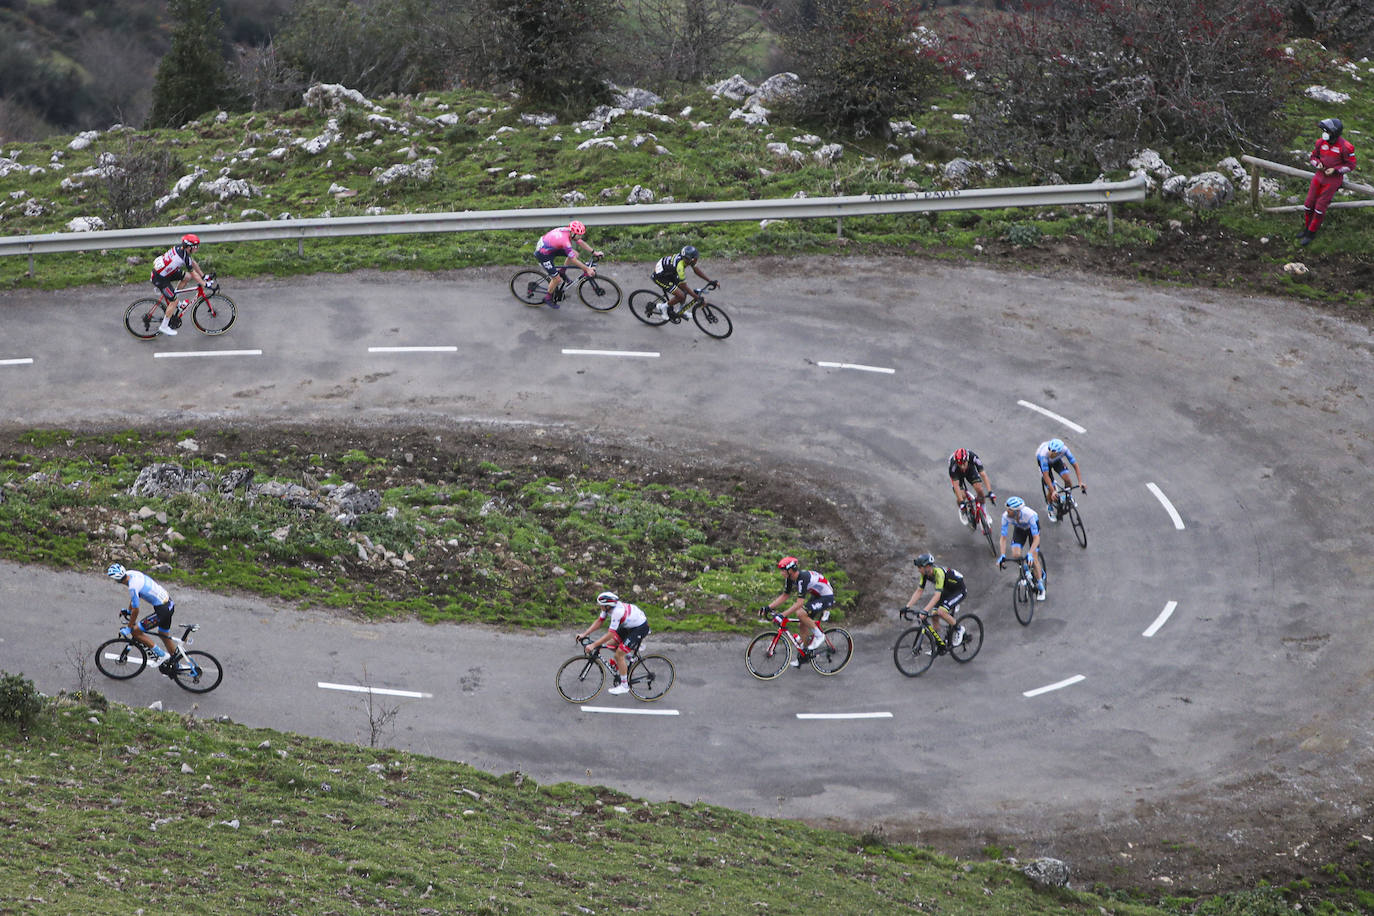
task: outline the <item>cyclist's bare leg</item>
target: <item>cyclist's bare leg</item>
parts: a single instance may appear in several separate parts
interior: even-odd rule
[[[935,614],[950,627],[955,626],[955,620],[953,616],[943,604],[939,604],[934,609]]]
[[[811,641],[819,631],[815,623],[805,610],[799,610],[798,615],[801,625],[801,635],[803,647],[809,646]]]
[[[992,490],[985,479],[981,479],[973,483],[973,488],[979,502],[986,500]]]

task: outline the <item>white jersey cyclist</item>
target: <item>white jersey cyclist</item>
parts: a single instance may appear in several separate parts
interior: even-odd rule
[[[604,620],[609,617],[608,628],[622,633],[631,629],[647,623],[647,617],[638,606],[618,599],[611,607],[602,609],[598,619]]]
[[[155,609],[170,604],[170,596],[166,589],[146,574],[135,570],[128,570],[127,574],[131,608],[136,614],[140,607],[140,599],[145,601]]]
[[[1009,509],[1003,512],[1001,530],[1001,535],[1005,537],[1011,531],[1028,533],[1032,535],[1039,534],[1038,513],[1028,506],[1022,505],[1014,510]]]
[[[1044,442],[1037,449],[1036,456],[1039,467],[1042,472],[1049,472],[1053,470],[1059,473],[1066,473],[1065,461],[1069,465],[1075,465],[1077,462],[1071,450],[1061,440],[1052,439]],[[1052,445],[1058,445],[1060,449],[1052,454]]]

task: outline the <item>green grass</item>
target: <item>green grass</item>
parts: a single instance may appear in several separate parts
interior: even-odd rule
[[[434,451],[431,436],[398,444],[388,435],[376,455],[355,445],[339,450],[301,436],[285,450],[238,446],[239,433],[218,431],[128,432],[87,435],[57,429],[25,432],[0,453],[0,548],[10,560],[92,572],[113,561],[152,572],[159,580],[333,608],[369,618],[416,617],[429,621],[501,623],[529,627],[585,625],[589,597],[609,587],[643,606],[656,630],[748,630],[754,620],[751,609],[778,593],[776,559],[820,538],[774,516],[767,498],[730,480],[715,487],[675,486],[633,479],[623,465],[550,471],[546,462],[476,462]],[[218,476],[237,468],[252,469],[254,484],[304,485],[314,498],[324,499],[316,484],[349,483],[380,494],[381,506],[346,527],[325,504],[318,510],[301,510],[278,498],[182,494],[158,499],[128,493],[142,468],[159,462]],[[852,610],[857,594],[834,558],[818,550],[808,556],[837,584],[839,615]],[[195,437],[204,451],[190,456],[174,443]]]
[[[727,117],[734,104],[693,86],[671,95],[658,110],[675,120],[670,124],[637,115],[624,115],[605,130],[619,149],[575,150],[587,137],[566,123],[543,129],[523,125],[511,100],[469,90],[381,100],[386,116],[410,122],[409,137],[376,129],[356,110],[338,116],[344,139],[314,157],[282,137],[313,137],[325,129],[326,115],[306,110],[232,115],[224,124],[208,120],[191,129],[137,134],[178,150],[187,173],[195,165],[258,184],[263,195],[220,203],[197,190],[170,204],[158,218],[164,226],[238,221],[244,208],[299,217],[361,215],[378,206],[388,213],[524,207],[563,207],[562,195],[579,190],[590,205],[620,202],[636,183],[652,189],[660,202],[881,193],[944,186],[933,168],[902,169],[896,159],[909,152],[922,162],[940,163],[957,155],[985,158],[974,134],[950,116],[962,110],[965,89],[953,82],[919,109],[899,116],[928,131],[922,139],[847,141],[845,156],[834,166],[778,160],[764,150],[769,138],[788,142],[809,129],[777,121],[762,132]],[[993,241],[1007,241],[1036,263],[1036,247],[1063,241],[1109,250],[1131,247],[1147,262],[1168,218],[1193,225],[1198,218],[1180,204],[1155,201],[1116,207],[1114,234],[1076,210],[968,211],[919,220],[895,216],[845,219],[843,241],[835,239],[834,220],[784,220],[762,228],[752,222],[598,228],[591,213],[592,240],[618,260],[649,260],[690,240],[718,265],[746,255],[884,252],[964,257]],[[284,276],[374,268],[436,271],[524,260],[534,233],[475,232],[311,240],[300,255],[295,242],[221,243],[202,249],[203,261],[223,277]],[[101,209],[94,179],[74,179],[104,148],[121,149],[125,138],[106,135],[85,151],[66,151],[66,137],[12,146],[19,162],[48,169],[38,176],[15,172],[0,180],[0,227],[10,235],[60,231],[72,217],[95,214]],[[1284,112],[1293,150],[1310,148],[1316,118],[1333,114],[1343,117],[1358,150],[1365,139],[1358,125],[1374,122],[1374,102],[1362,88],[1369,65],[1336,65],[1307,42],[1294,42],[1308,75],[1299,85],[1319,82],[1352,95],[1348,104],[1320,105],[1299,94]],[[26,258],[0,264],[0,285],[56,289],[84,284],[146,283],[152,252],[113,251],[36,257],[35,276],[25,276]],[[1291,235],[1290,215],[1251,214],[1246,200],[1239,200],[1209,220],[1265,254],[1263,274],[1274,274],[1291,255],[1284,245],[1263,249],[1257,239]],[[1323,234],[1323,251],[1335,258],[1360,259],[1374,248],[1374,215],[1346,209],[1331,218],[1341,229]],[[383,187],[370,172],[405,160],[408,148],[437,163],[433,181]],[[1186,175],[1213,168],[1216,160],[1245,150],[1161,150],[1167,162]],[[1374,294],[1361,283],[1340,290],[1274,281],[1275,289],[1366,305]],[[1039,180],[1004,168],[989,184],[1017,185]],[[327,193],[334,182],[358,191],[358,196],[338,201]],[[41,216],[23,215],[30,196],[47,208]],[[447,113],[460,117],[455,126],[421,122]],[[290,149],[281,162],[264,158],[277,145]],[[53,150],[63,151],[61,172],[48,167]],[[85,188],[61,190],[62,178],[85,181]],[[235,158],[234,152],[256,147],[257,161]],[[1306,190],[1294,179],[1283,186],[1290,196]],[[1237,273],[1237,282],[1251,282],[1249,267]],[[651,153],[656,143],[671,151],[666,157]],[[654,137],[636,148],[635,137]]]
[[[1000,862],[957,860],[923,848],[762,818],[699,803],[643,802],[601,786],[539,785],[517,773],[489,775],[460,763],[119,706],[89,694],[51,702],[27,734],[0,725],[0,805],[8,853],[0,864],[0,895],[9,911],[31,913],[126,912],[366,912],[504,914],[647,912],[658,914],[928,913],[1020,916],[1070,914],[1126,916],[1194,912],[1074,891],[1037,890],[1022,874]],[[1262,912],[1216,909],[1208,913]]]

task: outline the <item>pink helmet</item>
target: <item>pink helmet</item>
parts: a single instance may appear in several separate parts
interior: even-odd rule
[[[572,220],[567,228],[572,235],[579,236],[585,235],[587,230],[585,224],[577,220]]]

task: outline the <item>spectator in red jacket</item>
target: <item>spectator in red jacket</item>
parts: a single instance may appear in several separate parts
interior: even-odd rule
[[[1353,169],[1356,163],[1355,153],[1351,143],[1342,137],[1343,125],[1339,118],[1326,118],[1319,123],[1322,134],[1309,158],[1309,162],[1316,171],[1309,188],[1304,207],[1304,227],[1297,237],[1299,245],[1307,245],[1312,241],[1321,225],[1327,208],[1336,192],[1343,183],[1345,175]]]

